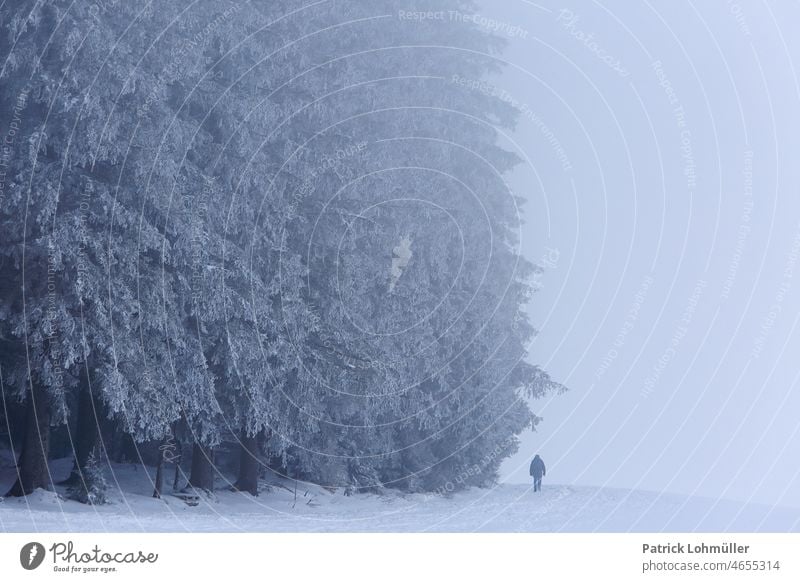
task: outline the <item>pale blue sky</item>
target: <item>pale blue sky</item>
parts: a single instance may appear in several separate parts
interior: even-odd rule
[[[522,451],[503,465],[503,478],[515,482],[526,480],[528,459],[537,451],[547,460],[551,482],[629,487],[749,500],[766,504],[800,505],[800,330],[797,326],[800,283],[800,83],[795,75],[800,42],[793,30],[800,14],[797,5],[714,3],[568,3],[551,10],[523,0],[505,0],[500,7],[485,1],[482,16],[519,26],[504,57],[511,63],[494,84],[527,109],[513,138],[530,162],[510,179],[514,191],[528,199],[522,251],[534,261],[548,251],[559,260],[542,276],[543,287],[530,309],[542,332],[533,346],[533,358],[571,389],[568,394],[536,402],[535,409],[545,420],[536,433],[524,435]]]

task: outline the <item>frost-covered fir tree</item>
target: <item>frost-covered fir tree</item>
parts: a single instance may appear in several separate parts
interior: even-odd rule
[[[299,48],[309,67],[289,88],[314,105],[293,115],[292,124],[320,128],[287,162],[287,170],[307,175],[295,184],[297,213],[286,229],[290,247],[304,248],[308,274],[303,281],[285,281],[285,288],[301,284],[321,328],[304,348],[298,385],[304,387],[302,405],[286,398],[288,426],[277,432],[294,440],[286,463],[292,473],[325,484],[375,488],[383,485],[429,491],[451,481],[456,487],[491,484],[501,461],[517,449],[516,435],[539,422],[527,407],[527,399],[561,387],[528,361],[527,347],[534,333],[524,312],[536,267],[519,256],[520,199],[510,192],[502,177],[519,159],[499,145],[501,131],[511,129],[517,114],[509,104],[452,79],[480,79],[498,66],[499,41],[462,21],[398,22],[395,1],[320,8],[306,35],[322,22],[358,23],[352,34],[317,31],[317,38]],[[420,10],[469,11],[466,3],[445,1],[417,6]]]
[[[82,468],[80,478],[68,487],[67,492],[67,497],[81,503],[93,505],[102,505],[107,503],[107,495],[108,485],[104,475],[102,466],[98,461],[96,450],[90,453],[85,464]]]
[[[0,334],[5,395],[26,405],[17,495],[49,484],[47,435],[51,424],[69,424],[77,442],[72,483],[83,476],[106,421],[137,443],[160,442],[177,433],[193,448],[190,485],[210,491],[222,473],[213,450],[223,441],[237,444],[240,458],[235,487],[255,494],[262,464],[289,477],[359,490],[386,486],[429,491],[451,481],[461,486],[490,484],[500,461],[515,450],[517,433],[537,423],[525,400],[559,387],[528,361],[527,347],[534,333],[523,312],[535,268],[518,254],[519,200],[508,191],[502,177],[518,160],[500,145],[500,131],[512,128],[516,114],[509,105],[452,79],[479,79],[497,67],[498,40],[462,20],[422,22],[399,19],[397,10],[414,11],[413,2],[331,3],[204,1],[158,6],[118,3],[111,9],[80,0],[66,8],[57,3],[12,3],[0,7],[2,50],[8,54],[0,102],[17,140],[4,166],[0,267],[3,271]],[[470,6],[457,0],[417,3],[420,10],[470,11]],[[479,467],[463,479],[464,466]]]

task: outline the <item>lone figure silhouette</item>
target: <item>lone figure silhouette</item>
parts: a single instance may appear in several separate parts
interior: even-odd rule
[[[546,474],[546,468],[544,462],[537,453],[531,463],[529,473],[533,478],[534,484],[534,491],[537,492],[541,491],[541,483],[542,479]]]

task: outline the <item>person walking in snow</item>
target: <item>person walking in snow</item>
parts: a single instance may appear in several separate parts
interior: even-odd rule
[[[537,492],[541,491],[541,483],[542,479],[546,474],[546,468],[544,462],[537,453],[531,463],[529,473],[533,478],[534,482],[534,491]]]

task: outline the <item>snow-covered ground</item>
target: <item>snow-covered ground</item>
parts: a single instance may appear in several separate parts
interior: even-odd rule
[[[775,532],[800,531],[800,508],[771,507],[641,491],[546,484],[541,494],[524,485],[500,485],[491,489],[475,489],[446,498],[440,496],[387,494],[345,496],[341,490],[334,492],[314,486],[299,486],[296,493],[291,482],[276,481],[258,497],[219,489],[214,498],[192,507],[172,495],[159,500],[151,498],[154,469],[133,465],[116,465],[109,477],[110,504],[94,507],[63,499],[59,492],[39,491],[25,498],[6,498],[0,502],[0,531],[16,532],[39,531],[144,531],[363,532],[485,532],[702,531]],[[7,466],[0,471],[0,490],[6,491],[14,476]],[[69,461],[58,461],[52,465],[56,479],[69,472]]]

